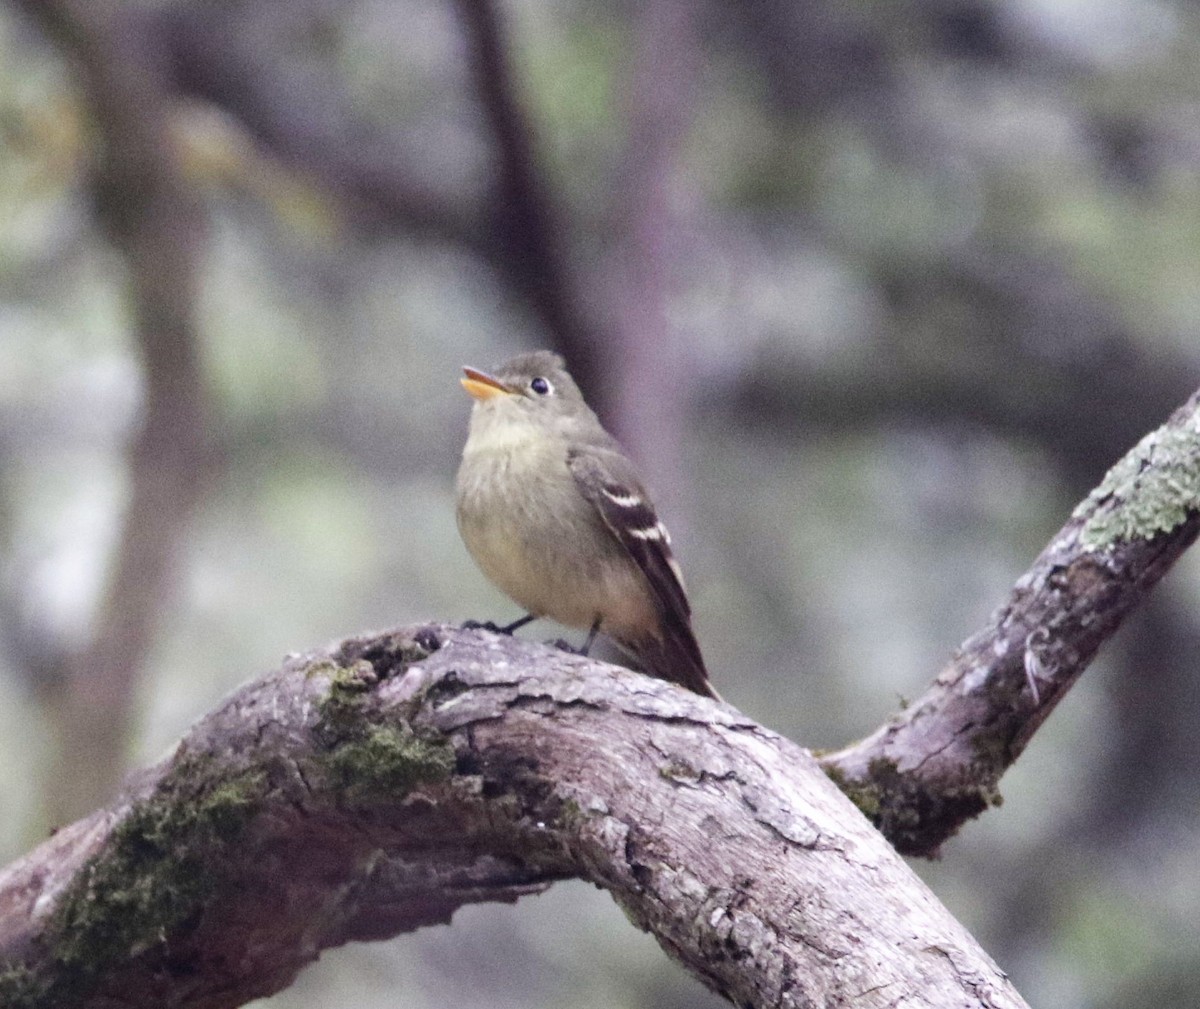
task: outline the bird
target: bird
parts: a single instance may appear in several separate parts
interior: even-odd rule
[[[516,356],[491,373],[464,366],[461,384],[475,400],[456,481],[456,516],[461,538],[484,576],[526,611],[526,616],[499,630],[509,633],[532,620],[545,617],[589,632],[583,650],[585,655],[601,630],[639,663],[645,673],[679,684],[698,694],[718,700],[692,627],[690,605],[681,570],[673,555],[671,540],[632,462],[589,407],[559,354],[543,350]]]

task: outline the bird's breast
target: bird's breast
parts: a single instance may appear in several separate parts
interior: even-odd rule
[[[458,474],[458,523],[464,543],[487,578],[530,613],[549,617],[569,626],[589,627],[599,614],[611,625],[639,624],[651,618],[646,588],[593,507],[578,490],[567,464],[564,444],[471,437]]]

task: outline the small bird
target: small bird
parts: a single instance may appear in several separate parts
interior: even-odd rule
[[[587,405],[559,355],[540,350],[511,359],[493,375],[466,366],[461,383],[475,400],[456,484],[458,526],[465,545],[487,578],[526,610],[527,616],[504,629],[508,632],[540,616],[589,631],[584,653],[601,629],[639,662],[647,673],[676,683],[705,696],[721,699],[710,684],[702,655],[691,627],[691,610],[680,569],[672,554],[670,537],[642,486],[634,466]]]

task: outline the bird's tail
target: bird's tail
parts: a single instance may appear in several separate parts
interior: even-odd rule
[[[703,656],[690,626],[682,621],[668,621],[661,631],[661,637],[644,639],[628,645],[647,674],[679,684],[696,693],[720,701],[724,700],[710,683]]]

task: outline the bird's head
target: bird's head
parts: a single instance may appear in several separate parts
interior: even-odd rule
[[[535,423],[558,427],[569,425],[573,419],[593,416],[585,404],[580,390],[566,369],[562,357],[550,351],[538,351],[518,356],[506,362],[492,374],[470,367],[464,367],[463,386],[476,401],[473,408],[473,422]]]

